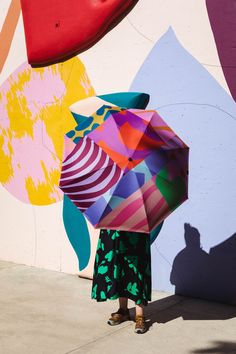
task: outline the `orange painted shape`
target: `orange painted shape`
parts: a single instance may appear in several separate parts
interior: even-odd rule
[[[3,24],[2,29],[0,35],[0,49],[1,47],[0,54],[0,73],[1,73],[9,52],[15,31],[19,18],[21,10],[20,0],[12,0],[5,20]]]

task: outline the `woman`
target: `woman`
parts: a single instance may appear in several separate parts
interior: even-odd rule
[[[151,263],[150,240],[150,235],[142,233],[102,229],[100,232],[94,266],[93,282],[92,286],[91,297],[99,301],[105,301],[108,299],[119,299],[119,308],[117,312],[112,313],[108,321],[109,325],[116,325],[130,319],[128,304],[128,299],[134,300],[136,306],[135,325],[135,333],[144,333],[146,330],[144,312],[144,308],[151,299]]]

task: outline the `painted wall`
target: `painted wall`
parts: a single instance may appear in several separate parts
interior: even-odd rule
[[[63,151],[63,133],[70,130],[74,122],[68,108],[73,102],[90,96],[122,91],[140,91],[149,93],[151,97],[149,108],[155,108],[190,148],[189,200],[168,217],[152,247],[152,274],[153,288],[227,302],[236,302],[236,285],[233,277],[236,270],[236,220],[234,211],[236,198],[235,137],[236,129],[235,80],[231,80],[235,73],[235,47],[231,16],[235,15],[234,1],[228,1],[228,7],[221,8],[219,0],[141,0],[122,22],[90,49],[64,63],[42,69],[31,69],[27,62],[22,16],[16,6],[11,16],[12,20],[5,24],[11,0],[2,0],[0,6],[0,39],[8,38],[10,46],[3,51],[6,55],[0,59],[3,64],[0,76],[0,180],[0,206],[1,210],[0,259],[71,273],[91,274],[94,253],[98,232],[82,220],[77,240],[75,234],[69,234],[65,220],[65,208],[72,208],[57,188],[57,183]],[[220,11],[221,23],[216,22]],[[11,29],[4,38],[6,27]],[[226,33],[227,41],[221,36]],[[84,246],[81,251],[80,239]]]

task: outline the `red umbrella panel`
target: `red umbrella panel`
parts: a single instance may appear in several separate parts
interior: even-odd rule
[[[189,148],[174,132],[155,111],[129,109],[111,113],[105,121],[85,137],[81,138],[75,148],[63,162],[60,183],[60,187],[64,192],[84,214],[96,228],[104,228],[149,233],[173,211],[188,198],[188,164]]]

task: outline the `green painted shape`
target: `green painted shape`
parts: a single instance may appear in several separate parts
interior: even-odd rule
[[[64,194],[63,205],[63,220],[65,229],[69,240],[76,254],[78,259],[79,269],[80,270],[84,269],[87,265],[89,261],[91,249],[89,232],[88,229],[87,224],[83,215],[68,197]]]
[[[97,249],[98,251],[101,247],[101,242],[102,242],[100,238],[99,237],[97,245]]]
[[[105,276],[105,280],[107,283],[112,281],[111,280],[109,277],[110,276]]]
[[[145,109],[149,101],[150,97],[149,95],[145,93],[133,92],[122,92],[118,93],[108,94],[96,96],[104,100],[117,106],[127,108],[127,109],[134,108],[141,109]]]
[[[113,241],[114,239],[120,237],[120,233],[116,231],[115,231],[112,236],[113,237],[111,237]],[[110,230],[108,230],[108,234],[110,234]]]
[[[134,264],[130,263],[129,266],[129,268],[133,269],[134,273],[137,273],[137,269]]]
[[[118,266],[116,265],[114,265],[114,279],[117,279],[118,273]]]
[[[181,177],[177,177],[171,181],[171,180],[168,179],[168,172],[166,168],[163,168],[158,174],[156,177],[156,182],[157,188],[158,188],[165,199],[171,210],[174,210],[178,205],[181,199],[184,195],[186,193],[186,189],[185,184],[182,178]]]
[[[127,292],[128,290],[131,294],[136,295],[138,294],[139,290],[137,288],[137,284],[135,281],[133,284],[130,282],[129,281],[127,288]]]
[[[98,268],[98,273],[101,274],[105,274],[108,270],[108,266],[106,266],[100,265]]]
[[[104,291],[100,291],[100,298],[104,300],[106,299],[106,296]]]
[[[105,256],[105,257],[108,261],[109,263],[111,261],[114,256],[114,251],[112,250],[108,252]]]
[[[104,244],[101,240],[100,238],[98,239],[97,250],[101,249],[104,250]]]

